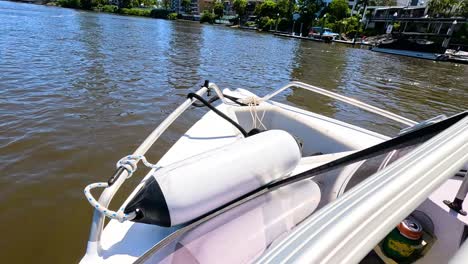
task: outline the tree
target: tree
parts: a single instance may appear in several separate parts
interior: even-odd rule
[[[261,17],[276,17],[277,15],[278,10],[277,9],[277,3],[271,0],[267,0],[262,3],[256,6],[254,13],[258,16]]]
[[[245,15],[246,11],[247,4],[247,0],[234,0],[233,5],[233,9],[238,15],[241,18]]]
[[[362,26],[357,16],[350,16],[352,17],[348,17],[336,22],[334,28],[332,29],[336,32],[344,33],[348,35],[352,36],[360,32],[362,28],[360,27]]]
[[[298,10],[301,16],[301,20],[305,20],[303,21],[305,22],[309,21],[315,18],[315,15],[320,9],[323,5],[323,2],[320,0],[298,0]]]
[[[293,12],[297,11],[297,7],[296,0],[289,0],[288,3],[289,1],[288,5],[288,9],[287,13],[289,17],[291,17],[293,13]]]
[[[156,6],[158,4],[157,1],[158,0],[139,0],[139,4],[141,5],[142,4],[147,7]],[[103,0],[99,0],[101,1]],[[108,2],[107,0],[106,2]]]
[[[281,17],[285,17],[289,19],[291,18],[292,14],[293,13],[289,13],[289,7],[290,1],[288,0],[278,0],[277,3],[277,10]]]
[[[429,11],[428,9],[428,13],[432,16],[438,17],[443,16],[449,17],[454,15],[456,16],[458,15],[466,17],[468,14],[468,0],[431,0],[428,5]]]
[[[81,3],[81,8],[90,10],[92,7],[92,1],[90,0],[82,0],[80,1]]]
[[[329,13],[333,16],[338,20],[340,20],[348,16],[350,10],[348,6],[348,1],[346,0],[332,0],[332,1],[329,6]]]
[[[186,13],[191,13],[191,0],[182,0],[181,4],[183,8]]]
[[[221,1],[217,1],[214,5],[213,9],[214,13],[218,19],[224,15],[224,6],[222,2]]]
[[[169,9],[171,2],[171,0],[161,0],[162,4],[162,6],[165,10]]]
[[[132,7],[132,0],[120,0],[119,3],[119,8],[127,8]]]
[[[207,22],[211,24],[213,24],[215,20],[215,15],[210,12],[205,10],[202,15],[200,21],[200,23],[204,23]]]
[[[461,6],[460,11],[460,15],[466,18],[467,16],[468,18],[468,0],[463,0]]]

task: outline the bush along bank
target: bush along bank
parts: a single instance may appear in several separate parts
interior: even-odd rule
[[[139,7],[139,6],[152,3],[151,0],[147,0],[139,2],[134,0],[130,1],[124,1],[125,7],[120,8],[115,5],[108,5],[108,1],[102,0],[58,0],[55,5],[67,8],[71,8],[87,10],[92,10],[98,12],[102,12],[120,14],[124,15],[139,16],[157,18],[166,19],[170,19],[172,20],[177,19],[177,14],[172,12],[172,10],[160,8],[143,7]]]

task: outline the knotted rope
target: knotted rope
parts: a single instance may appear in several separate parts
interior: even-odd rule
[[[107,217],[111,219],[115,219],[121,222],[135,218],[135,213],[127,214],[124,213],[125,208],[123,206],[116,211],[109,210],[109,209],[101,205],[91,194],[91,190],[95,188],[106,188],[110,185],[106,182],[99,182],[87,185],[84,190],[84,194],[91,205],[97,210],[103,214]],[[117,169],[121,167],[125,169],[128,173],[127,179],[131,177],[137,169],[137,163],[141,160],[145,166],[154,169],[158,169],[161,167],[147,161],[146,157],[142,155],[128,155],[119,160],[116,164]]]

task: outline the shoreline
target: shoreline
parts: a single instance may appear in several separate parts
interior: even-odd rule
[[[175,21],[179,21],[187,23],[209,24],[215,26],[223,26],[235,29],[247,31],[254,31],[257,33],[269,34],[283,38],[292,38],[301,41],[312,41],[322,43],[336,43],[350,47],[357,48],[362,48],[367,46],[369,50],[373,50],[370,48],[373,44],[361,41],[352,43],[352,41],[339,40],[323,41],[325,40],[294,35],[289,32],[267,30],[267,31],[244,27],[233,24],[211,23],[205,22],[203,23],[198,20],[181,18],[171,19],[168,14],[174,14],[180,16],[169,10],[153,8],[123,8],[119,9],[116,5],[109,5],[99,6],[99,8],[87,9],[61,6],[55,2],[44,3],[37,1],[22,1],[8,0],[6,1],[22,4],[28,4],[39,5],[48,7],[72,9],[77,11],[99,13],[125,16],[167,20]],[[460,64],[467,64],[468,60],[466,57],[461,58],[449,54],[441,59],[437,59],[434,61],[439,61],[450,62]],[[387,52],[387,54],[391,54],[396,56],[396,52],[401,56],[420,58],[418,56],[412,55],[405,55],[399,54],[406,50],[397,50],[394,52]],[[109,12],[102,10],[106,7],[112,7],[114,11],[113,12]],[[416,51],[406,51],[408,52],[417,53]]]

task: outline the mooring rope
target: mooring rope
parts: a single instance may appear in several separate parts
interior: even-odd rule
[[[241,101],[246,104],[249,108],[249,111],[251,115],[252,119],[252,128],[258,128],[257,121],[263,128],[263,129],[267,130],[267,129],[263,122],[262,122],[264,118],[266,111],[265,109],[264,109],[261,117],[259,117],[257,109],[257,106],[262,102],[261,98],[255,96],[251,96],[251,97],[242,98]]]
[[[123,206],[116,211],[109,210],[109,209],[103,206],[95,199],[91,193],[91,190],[97,188],[105,188],[109,187],[109,183],[105,182],[99,182],[87,185],[84,190],[84,194],[91,205],[97,210],[109,218],[118,220],[120,222],[133,219],[135,217],[135,213],[127,214],[124,213],[125,208]],[[137,163],[141,160],[146,167],[153,169],[157,169],[162,168],[155,164],[148,162],[145,156],[141,155],[129,155],[122,158],[115,164],[117,168],[123,167],[128,173],[127,179],[131,177],[137,169]]]

